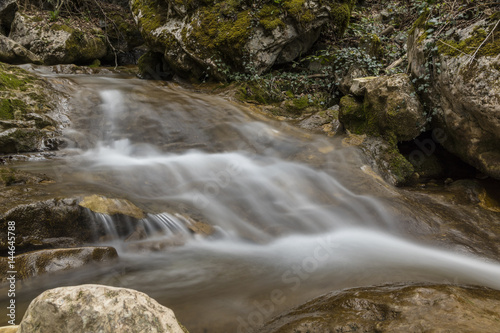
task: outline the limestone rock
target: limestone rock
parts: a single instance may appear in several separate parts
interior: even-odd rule
[[[41,58],[45,65],[74,63],[79,64],[90,64],[96,59],[102,59],[107,53],[107,46],[104,40],[94,31],[84,31],[72,28],[64,24],[52,23],[38,20],[36,17],[17,12],[15,17],[9,37],[13,40],[21,45]]]
[[[5,62],[12,64],[33,63],[37,64],[41,63],[40,59],[34,54],[23,46],[9,38],[0,34],[0,61]]]
[[[132,12],[144,38],[152,51],[161,54],[171,69],[178,74],[198,79],[208,77],[225,80],[230,72],[261,73],[269,69],[272,65],[289,62],[307,51],[319,36],[322,27],[328,23],[338,26],[339,35],[348,24],[353,2],[332,0],[324,1],[310,0],[271,2],[260,4],[249,1],[234,2],[230,1],[204,2],[181,2],[173,0],[162,1],[156,0],[130,0]]]
[[[475,23],[461,29],[457,29],[445,42],[454,48],[426,36],[423,28],[416,27],[408,40],[408,56],[412,74],[417,78],[429,75],[430,79],[430,89],[425,93],[431,108],[435,110],[432,126],[444,130],[447,138],[441,143],[446,149],[486,174],[500,180],[500,66],[499,49],[500,32],[496,32],[487,41],[486,37],[498,20],[489,20]],[[434,57],[428,58],[424,49],[427,43],[436,43],[438,51]],[[484,40],[485,42],[479,50],[474,60],[469,65],[470,57],[460,52],[473,53]],[[434,67],[431,72],[426,71],[427,63],[440,64]]]
[[[48,250],[42,250],[30,252],[19,255],[15,258],[17,274],[17,279],[25,279],[41,275],[42,274],[77,268],[89,263],[108,261],[118,258],[116,250],[111,247],[83,247],[81,248],[60,249]],[[8,258],[0,258],[0,265],[3,271],[8,271]],[[1,282],[6,282],[6,276],[3,276]]]
[[[498,331],[498,317],[500,313],[500,291],[481,287],[465,286],[414,284],[410,285],[397,284],[391,285],[348,289],[334,292],[321,296],[295,308],[273,319],[257,332],[264,333],[278,333],[293,332],[297,333],[348,332],[490,332]]]
[[[15,325],[11,326],[6,326],[0,327],[0,333],[16,333],[18,330],[19,326],[18,325]]]
[[[112,333],[116,332],[145,333],[183,333],[188,332],[178,322],[172,310],[161,305],[145,294],[134,290],[97,285],[82,285],[80,286],[57,288],[46,291],[32,301],[19,326],[18,333],[30,333],[34,332],[43,333],[67,332],[82,333],[91,332]]]
[[[82,207],[88,208],[94,212],[103,214],[110,215],[120,214],[132,217],[138,219],[143,219],[146,213],[129,201],[124,199],[112,199],[97,195],[93,195],[82,198],[84,199],[78,204]]]

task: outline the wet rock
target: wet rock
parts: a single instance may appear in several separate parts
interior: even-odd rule
[[[139,208],[129,201],[125,199],[112,199],[97,195],[93,195],[82,198],[84,199],[78,204],[81,206],[89,209],[94,212],[108,215],[112,215],[119,214],[132,217],[136,219],[141,219],[145,218],[145,213]]]
[[[60,102],[65,98],[65,94],[59,92],[52,88],[48,82],[21,68],[0,63],[0,154],[39,151],[57,149],[59,141],[60,130],[67,124],[67,118]]]
[[[416,25],[408,38],[408,57],[412,74],[417,78],[429,77],[428,83],[429,89],[424,90],[424,95],[433,111],[433,127],[441,129],[446,133],[446,139],[441,143],[446,149],[489,176],[500,179],[500,96],[498,81],[500,77],[499,43],[500,37],[498,29],[489,39],[485,39],[497,22],[496,18],[478,22],[450,32],[449,40],[437,41],[425,32],[426,28]],[[434,56],[428,57],[429,52],[425,49],[426,45],[435,45],[437,50]],[[467,53],[474,52],[478,50],[473,61]],[[430,72],[428,63],[434,64]]]
[[[5,36],[0,35],[0,61],[5,62],[12,64],[34,63],[36,64],[41,63],[40,58],[20,44]]]
[[[336,106],[335,107],[320,111],[303,120],[298,123],[298,126],[304,129],[321,132],[324,132],[331,136],[336,134],[337,132],[341,130],[339,120],[338,122],[339,108],[340,107]]]
[[[0,216],[0,233],[1,237],[0,246],[0,251],[5,251],[7,247],[6,235],[7,227],[9,221],[14,221],[16,229],[16,247],[18,252],[34,249],[48,248],[60,245],[64,243],[74,245],[93,241],[99,228],[82,207],[78,205],[78,199],[72,198],[73,199],[53,199],[18,205]]]
[[[16,42],[20,44],[30,51],[39,56],[45,65],[74,63],[79,64],[90,64],[96,59],[101,59],[107,54],[107,46],[103,37],[101,37],[102,31],[93,30],[89,31],[77,29],[64,24],[52,23],[39,18],[38,16],[31,16],[24,13],[22,14],[18,12],[12,24],[12,29],[9,37]]]
[[[173,312],[145,294],[134,290],[97,285],[81,285],[81,286],[58,288],[46,291],[32,301],[19,326],[18,333],[44,332],[101,332],[105,333],[120,332],[140,332],[147,333],[160,332],[183,333],[188,332],[178,322]]]
[[[0,34],[7,35],[9,34],[11,25],[14,19],[16,13],[18,9],[18,5],[16,0],[3,0],[0,4]]]
[[[295,308],[273,319],[257,332],[264,333],[309,332],[432,332],[436,331],[457,332],[489,332],[496,331],[498,327],[498,317],[500,313],[500,291],[481,287],[421,284],[396,284],[382,286],[346,289],[321,296]]]
[[[34,251],[22,254],[15,257],[17,275],[15,276],[19,279],[26,279],[38,276],[42,274],[78,268],[90,263],[94,263],[105,262],[116,259],[118,255],[115,249],[111,247],[83,247],[81,248],[59,249]],[[0,266],[3,271],[8,271],[8,258],[4,257],[0,259]],[[6,277],[3,277],[1,282],[6,282]]]
[[[207,76],[216,79],[226,79],[230,73],[240,72],[251,73],[262,73],[275,64],[287,63],[308,51],[319,36],[321,28],[328,23],[336,25],[339,36],[348,24],[353,2],[324,1],[296,1],[288,0],[278,3],[270,2],[260,5],[254,3],[223,1],[213,3],[203,2],[183,3],[171,0],[166,1],[150,0],[152,1],[130,0],[131,8],[143,36],[152,51],[162,54],[171,69],[178,74],[199,79]]]

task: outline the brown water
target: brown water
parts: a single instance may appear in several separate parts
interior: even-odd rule
[[[341,288],[402,281],[420,281],[473,283],[500,288],[500,265],[493,261],[452,251],[415,243],[417,234],[425,234],[429,225],[422,222],[430,213],[405,201],[400,191],[386,186],[370,174],[364,158],[357,149],[343,147],[340,140],[310,134],[281,122],[276,122],[221,98],[192,92],[175,85],[114,76],[81,76],[65,76],[73,84],[66,90],[72,94],[69,105],[72,127],[65,130],[68,147],[49,158],[17,164],[17,168],[47,174],[56,180],[46,191],[59,196],[97,194],[128,199],[151,214],[185,214],[210,223],[218,230],[216,237],[205,239],[191,237],[185,245],[157,252],[129,250],[120,239],[111,243],[120,253],[120,261],[110,266],[93,266],[71,272],[33,279],[19,286],[18,301],[25,305],[43,290],[57,286],[96,283],[137,289],[146,293],[174,310],[180,321],[192,332],[250,332],[278,312],[326,292]],[[408,217],[403,221],[397,205],[403,205]],[[60,80],[64,78],[47,74],[51,80]]]

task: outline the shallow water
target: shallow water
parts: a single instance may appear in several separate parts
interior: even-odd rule
[[[121,260],[114,265],[98,266],[34,279],[20,284],[18,300],[25,305],[41,291],[58,286],[88,283],[98,283],[131,288],[145,292],[173,310],[181,322],[192,332],[249,332],[279,312],[326,292],[341,288],[404,281],[424,281],[444,283],[472,283],[500,289],[500,265],[490,260],[452,252],[416,243],[386,200],[397,194],[363,171],[367,163],[357,149],[343,147],[340,140],[314,135],[266,118],[259,114],[218,97],[194,93],[177,86],[122,77],[68,76],[74,84],[70,103],[73,126],[64,131],[69,146],[49,159],[18,164],[17,168],[47,174],[56,180],[49,190],[61,196],[96,194],[128,199],[153,216],[167,218],[166,229],[176,225],[175,218],[181,214],[216,226],[217,236],[205,239],[182,231],[187,243],[155,252],[133,250],[120,240],[106,243],[117,247]],[[420,212],[410,206],[406,208],[417,217]]]

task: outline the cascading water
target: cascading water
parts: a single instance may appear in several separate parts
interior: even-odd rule
[[[178,88],[134,79],[83,76],[71,78],[79,84],[79,92],[72,103],[91,107],[74,109],[73,126],[66,134],[73,153],[37,164],[39,170],[51,171],[56,163],[59,181],[52,187],[62,195],[101,194],[126,198],[151,213],[140,222],[147,237],[182,237],[184,242],[155,251],[135,251],[133,247],[119,247],[121,261],[110,267],[100,267],[40,278],[24,287],[24,296],[28,302],[41,290],[57,286],[92,282],[132,288],[145,292],[172,309],[191,332],[224,332],[245,331],[258,325],[248,325],[248,315],[269,299],[273,290],[282,291],[285,302],[273,305],[266,318],[317,295],[340,288],[398,281],[420,281],[474,283],[500,289],[500,264],[417,244],[404,238],[404,226],[384,203],[373,195],[385,190],[388,197],[396,195],[362,171],[363,159],[356,150],[342,147],[339,141],[309,134],[243,110],[219,98],[191,93]],[[218,230],[217,237],[203,239],[192,237],[187,228],[191,222],[183,216],[204,220]],[[95,213],[114,240],[121,238],[110,217]]]

